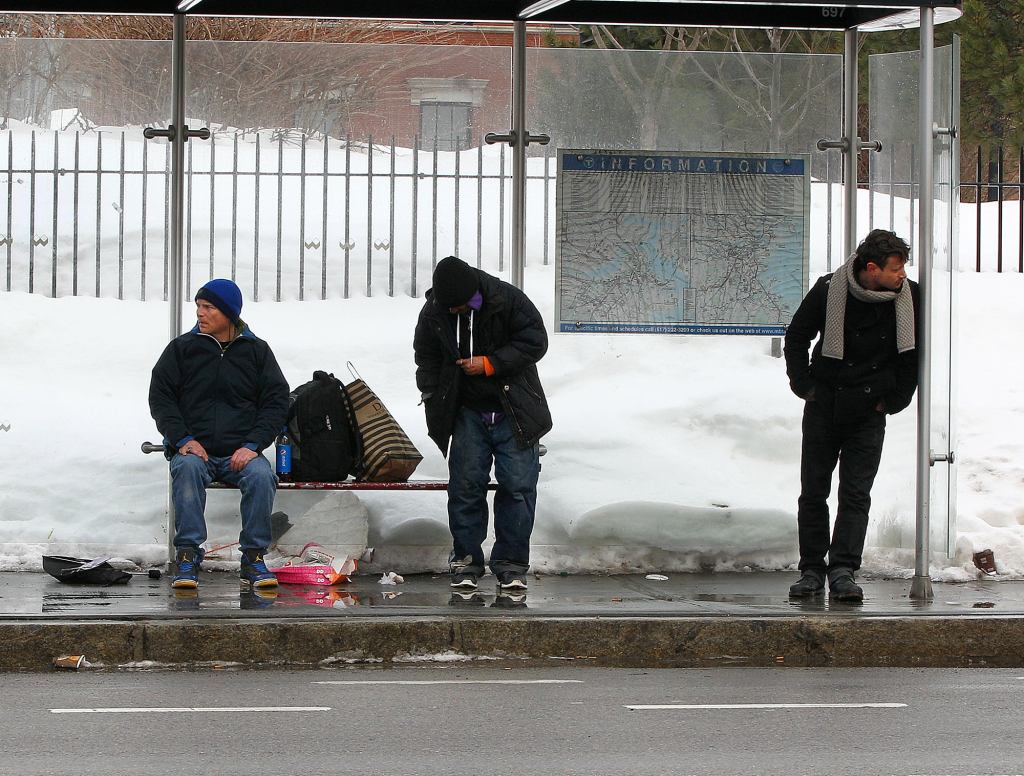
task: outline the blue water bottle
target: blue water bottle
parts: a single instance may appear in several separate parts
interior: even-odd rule
[[[276,453],[276,471],[279,481],[289,482],[292,478],[292,444],[287,427],[284,427],[276,439],[275,443]]]

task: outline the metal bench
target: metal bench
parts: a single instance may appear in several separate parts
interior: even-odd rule
[[[447,480],[414,480],[403,482],[369,482],[352,480],[334,482],[278,482],[277,491],[294,490],[355,490],[378,491],[446,491],[449,484]],[[165,453],[164,445],[145,442],[141,446],[142,453]],[[236,486],[220,482],[212,482],[208,488],[215,489],[235,489]],[[486,488],[492,491],[497,490],[497,483],[491,481]],[[547,451],[542,448],[541,454]]]

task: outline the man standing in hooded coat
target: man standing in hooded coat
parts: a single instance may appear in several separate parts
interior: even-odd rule
[[[449,462],[448,514],[453,541],[450,565],[452,587],[474,590],[486,566],[481,546],[487,535],[488,517],[487,490],[492,462],[498,486],[494,501],[495,540],[488,563],[503,590],[525,590],[530,538],[534,522],[539,471],[539,439],[552,428],[551,417],[535,364],[547,351],[548,335],[541,315],[523,291],[450,255],[438,263],[415,329],[414,346],[417,385],[422,394],[428,432]]]

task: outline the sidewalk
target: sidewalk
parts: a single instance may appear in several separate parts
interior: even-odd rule
[[[111,669],[151,663],[176,667],[204,665],[323,665],[493,658],[536,661],[571,660],[602,665],[666,666],[773,665],[806,666],[1024,666],[1024,581],[979,580],[971,583],[934,585],[935,598],[929,602],[909,600],[910,581],[861,579],[866,595],[864,605],[832,604],[827,597],[807,602],[790,601],[786,595],[794,573],[673,574],[663,582],[639,576],[532,576],[526,595],[500,595],[489,575],[476,594],[451,592],[446,575],[417,575],[396,586],[380,585],[378,576],[357,576],[350,583],[330,588],[282,585],[275,596],[240,592],[236,574],[203,571],[199,592],[172,591],[167,577],[157,580],[137,575],[128,584],[104,588],[64,585],[43,573],[0,573],[0,670],[49,670],[58,654],[84,654],[89,665]]]

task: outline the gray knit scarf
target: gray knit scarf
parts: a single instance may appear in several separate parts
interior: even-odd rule
[[[899,291],[874,291],[863,288],[857,280],[853,266],[857,254],[853,253],[839,270],[834,273],[830,281],[827,295],[825,328],[823,334],[822,356],[842,360],[844,353],[844,327],[847,292],[862,301],[870,303],[882,303],[895,301],[897,332],[896,344],[899,354],[916,348],[914,306],[909,282],[905,281]]]

